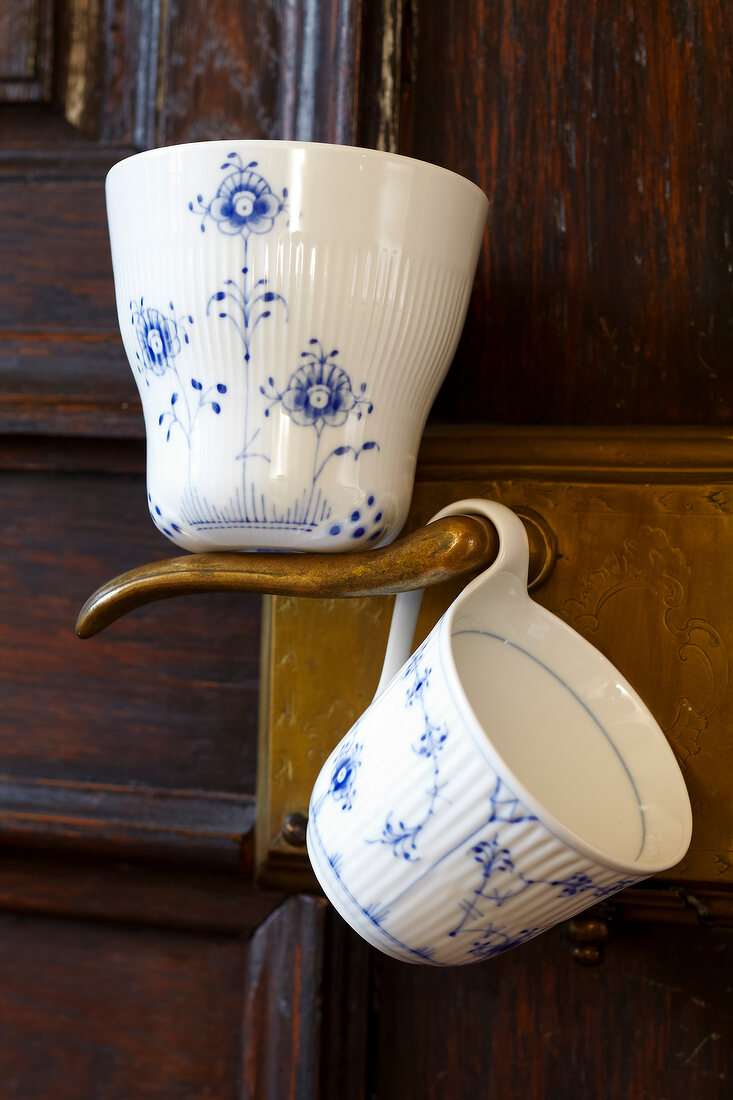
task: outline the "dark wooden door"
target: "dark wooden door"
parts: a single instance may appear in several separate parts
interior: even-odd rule
[[[730,1095],[733,963],[731,936],[682,908],[680,925],[620,924],[602,966],[583,970],[572,961],[562,928],[490,964],[444,973],[401,965],[370,952],[315,898],[266,894],[251,884],[259,662],[259,601],[203,596],[153,605],[84,646],[72,635],[76,612],[91,590],[115,573],[169,552],[147,516],[142,421],[135,388],[117,334],[102,184],[109,165],[136,149],[184,141],[242,136],[354,142],[423,157],[464,173],[487,189],[494,208],[464,338],[433,415],[441,423],[727,425],[731,418],[731,130],[728,118],[733,18],[723,0],[582,4],[422,0],[237,1],[6,0],[0,16],[0,911],[0,1096],[33,1100],[112,1100],[145,1097],[500,1097],[715,1098]]]

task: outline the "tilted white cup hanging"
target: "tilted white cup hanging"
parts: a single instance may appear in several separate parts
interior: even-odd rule
[[[674,866],[685,855],[691,836],[690,802],[678,764],[661,729],[632,687],[597,649],[527,595],[528,540],[521,520],[503,505],[478,499],[461,501],[438,514],[474,513],[487,516],[499,530],[500,548],[496,562],[465,589],[410,658],[420,592],[398,596],[382,681],[373,702],[328,758],[316,782],[310,804],[307,839],[310,860],[327,897],[358,933],[383,952],[408,962],[453,965],[489,959],[641,879]]]

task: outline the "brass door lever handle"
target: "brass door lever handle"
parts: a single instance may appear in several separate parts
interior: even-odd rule
[[[210,592],[249,592],[319,598],[393,594],[432,586],[443,581],[465,577],[491,564],[498,552],[498,538],[494,526],[481,516],[459,515],[438,520],[381,549],[349,554],[239,553],[190,554],[140,566],[109,581],[90,596],[77,618],[76,631],[79,638],[90,638],[127,613],[150,602],[181,595]],[[524,515],[530,542],[530,578],[535,584],[546,576],[554,561],[554,540],[540,519]]]

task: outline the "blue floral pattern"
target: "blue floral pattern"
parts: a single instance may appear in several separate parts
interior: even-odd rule
[[[508,824],[516,824],[537,820],[536,815],[530,813],[520,800],[509,788],[499,775],[497,776],[491,793],[489,797],[490,805],[490,813],[486,824],[497,822]]]
[[[184,436],[190,450],[192,433],[200,412],[205,408],[209,408],[215,416],[221,413],[221,397],[227,393],[227,386],[220,382],[205,389],[201,381],[192,377],[188,380],[190,386],[190,392],[176,371],[179,388],[173,391],[170,397],[170,406],[158,416],[158,425],[167,427],[166,441],[170,439],[171,432],[176,426]]]
[[[352,881],[352,870],[335,817],[340,782],[348,789],[352,782],[352,744],[360,721],[319,780],[312,802],[309,824],[309,848],[322,881],[361,922],[361,929],[372,929],[371,941],[396,957],[439,965],[489,959],[529,940],[549,926],[638,881],[634,877],[614,878],[612,871],[567,849],[561,866],[570,868],[566,874],[529,873],[527,850],[548,841],[550,834],[520,797],[486,759],[478,741],[476,764],[493,776],[484,807],[470,810],[464,833],[454,831],[461,818],[452,797],[453,789],[465,791],[452,757],[455,712],[447,708],[443,663],[434,634],[421,646],[383,696],[393,704],[395,691],[402,696],[405,728],[401,758],[412,779],[411,792],[424,791],[418,812],[403,813],[385,806],[386,816],[374,817],[368,799],[364,806],[349,798],[355,814],[344,820],[344,832],[355,827],[350,853],[357,843],[383,853],[384,882],[394,883],[391,890],[383,889],[377,864],[367,878],[361,856],[356,862],[360,874]],[[428,945],[410,939],[409,928],[416,918],[416,898],[429,906],[445,882],[466,881],[465,893],[445,915],[442,931],[433,934]],[[378,783],[380,772],[378,749],[370,757],[367,737],[359,735],[366,785]],[[398,878],[391,870],[394,858],[408,865]],[[428,845],[427,823],[437,843]],[[428,770],[427,782],[420,785],[421,769]],[[441,836],[452,838],[442,847]]]
[[[348,739],[343,742],[331,767],[329,783],[319,799],[312,803],[310,813],[311,819],[315,820],[325,801],[330,798],[344,812],[351,811],[357,791],[356,786],[357,773],[361,765],[362,744],[355,738],[358,728],[358,722],[353,728]]]
[[[205,232],[207,219],[211,218],[221,232],[230,235],[239,235],[246,239],[251,234],[263,234],[271,231],[278,215],[286,210],[287,189],[283,189],[279,199],[261,174],[255,171],[258,162],[254,161],[244,165],[239,154],[232,152],[220,167],[228,173],[222,181],[214,198],[207,203],[201,194],[197,195],[196,208],[193,202],[189,203],[189,209],[202,215],[201,232]]]
[[[475,938],[469,949],[469,954],[477,961],[490,959],[526,942],[542,931],[543,927],[534,927],[521,930],[517,933],[513,934],[507,931],[506,927],[497,927],[490,920],[485,926],[473,930],[472,934]]]
[[[136,357],[139,372],[145,376],[146,384],[151,385],[147,376],[150,373],[159,377],[174,366],[174,361],[181,351],[181,332],[186,343],[190,342],[187,333],[179,320],[175,318],[173,302],[168,305],[172,313],[169,315],[154,307],[146,307],[142,297],[139,303],[130,302],[131,318],[137,342]],[[189,315],[188,322],[193,324],[193,318]]]
[[[351,811],[355,794],[356,774],[360,766],[361,744],[353,740],[344,746],[338,755],[332,769],[331,779],[327,793],[334,801],[340,805],[342,811]]]
[[[152,379],[161,379],[168,374],[174,381],[165,406],[158,416],[158,425],[166,430],[166,441],[170,441],[172,432],[177,429],[188,447],[189,461],[188,477],[191,483],[190,455],[193,432],[201,410],[208,408],[215,416],[221,413],[221,399],[227,392],[227,386],[220,382],[205,388],[202,382],[194,376],[184,380],[178,360],[184,346],[190,343],[188,327],[194,323],[191,315],[176,317],[173,302],[169,303],[170,314],[146,305],[142,297],[139,302],[130,301],[131,320],[137,340],[136,356],[140,373],[145,377],[146,385],[150,387]],[[179,526],[171,524],[174,534],[167,527],[161,528],[168,537],[174,538],[182,532]],[[164,383],[154,383],[159,388]]]
[[[149,512],[154,524],[163,534],[172,539],[181,534],[182,530],[180,526],[166,517],[157,502],[153,500],[152,495],[148,491],[148,504]]]
[[[326,352],[318,339],[312,337],[300,363],[282,389],[273,374],[258,390],[263,405],[256,409],[252,381],[253,357],[253,335],[261,324],[276,319],[288,324],[288,303],[283,295],[269,287],[268,278],[254,276],[250,260],[251,238],[271,233],[278,224],[288,225],[287,188],[277,191],[261,172],[257,161],[244,162],[239,153],[230,152],[220,167],[224,174],[212,198],[199,193],[188,209],[199,218],[201,233],[211,229],[241,240],[242,258],[237,276],[225,280],[209,298],[205,312],[233,325],[241,342],[244,383],[242,444],[233,459],[241,466],[241,488],[226,502],[211,503],[197,494],[187,493],[182,504],[182,515],[190,527],[209,529],[246,526],[275,529],[302,528],[335,537],[346,532],[346,517],[333,515],[333,507],[317,484],[332,459],[349,455],[356,462],[363,453],[381,449],[374,439],[357,446],[333,440],[327,452],[321,440],[333,429],[343,428],[350,416],[358,420],[372,412],[373,406],[366,396],[366,383],[355,390],[348,372],[337,361],[338,349]],[[251,475],[251,463],[270,463],[271,458],[261,440],[262,418],[268,418],[277,404],[295,425],[314,432],[314,453],[309,486],[286,507],[267,501]],[[178,352],[176,330],[155,317],[150,321],[150,340],[144,326],[138,339],[144,359],[153,359],[156,372],[164,372]],[[375,507],[372,525],[353,521],[348,535],[357,540],[376,541],[383,535],[382,509]],[[174,406],[182,397],[180,389],[163,417],[169,430],[175,425]],[[201,401],[217,412],[218,398],[208,390]],[[359,517],[361,508],[351,510]]]
[[[364,507],[352,510],[347,519],[330,525],[328,531],[329,535],[336,536],[343,533],[356,540],[365,539],[368,544],[377,542],[383,535],[385,531],[384,514],[374,495],[370,494],[367,498]]]
[[[571,897],[585,892],[590,889],[593,889],[594,885],[592,878],[584,872],[578,872],[563,880],[550,881],[550,885],[560,887],[558,897]],[[533,880],[524,880],[531,883]]]
[[[321,457],[321,442],[325,429],[342,427],[352,413],[357,420],[373,412],[373,404],[365,397],[366,384],[361,385],[358,394],[354,393],[349,375],[336,361],[339,351],[334,349],[327,353],[318,339],[312,338],[309,342],[311,350],[301,352],[301,356],[305,361],[291,376],[285,389],[279,392],[272,376],[268,379],[268,386],[260,386],[260,391],[270,402],[263,415],[269,416],[274,406],[280,404],[285,412],[296,425],[313,429],[316,437],[309,496],[305,504],[306,517],[313,515],[314,501],[317,509],[320,502],[316,496],[316,486],[327,464],[334,458],[349,455],[356,461],[363,452],[380,449],[376,441],[367,440],[358,448],[343,444],[335,446],[325,457]],[[361,537],[366,533],[363,528],[351,537]],[[331,534],[339,533],[340,529],[332,530]]]
[[[252,336],[258,325],[272,316],[274,307],[279,306],[287,322],[287,303],[281,294],[267,289],[267,278],[253,279],[248,257],[248,246],[251,235],[265,234],[273,229],[277,218],[286,211],[287,190],[283,189],[280,197],[276,196],[270,185],[256,169],[257,161],[244,164],[240,155],[232,151],[220,168],[226,173],[214,197],[208,201],[199,193],[195,203],[189,202],[189,209],[201,217],[200,230],[205,233],[209,218],[220,232],[229,236],[239,236],[243,243],[243,261],[240,280],[227,279],[220,290],[211,295],[207,307],[207,317],[214,308],[219,318],[232,323],[242,341],[245,387],[243,411],[244,423],[243,447],[237,457],[242,467],[241,520],[248,523],[250,497],[247,474],[248,460],[259,459],[269,462],[268,456],[253,449],[261,429],[250,430],[250,365],[252,357]]]
[[[516,870],[511,850],[496,832],[491,837],[473,844],[466,853],[480,866],[481,878],[471,898],[462,900],[459,907],[463,915],[459,923],[449,934],[452,938],[465,933],[475,934],[477,926],[487,917],[482,905],[487,902],[499,908],[508,901],[524,893],[532,887],[550,887],[557,890],[557,898],[569,898],[590,892],[596,901],[632,884],[634,879],[623,879],[608,886],[598,885],[587,872],[577,872],[563,879],[532,878]],[[533,818],[512,817],[510,823]],[[491,821],[499,820],[492,811]]]
[[[415,961],[427,962],[439,966],[446,965],[435,959],[436,949],[430,946],[413,947],[403,942],[385,927],[390,913],[390,906],[377,901],[364,906],[360,903],[351,892],[343,877],[343,855],[338,852],[327,853],[317,826],[318,812],[322,804],[322,798],[316,803],[311,803],[309,818],[309,831],[323,858],[341,889],[350,902],[373,928],[377,929],[380,935],[396,949],[402,957]]]
[[[440,771],[440,756],[448,737],[447,727],[431,722],[425,702],[425,693],[432,671],[429,667],[421,667],[419,652],[409,661],[404,675],[407,681],[406,700],[407,707],[418,706],[422,713],[423,729],[416,744],[411,745],[415,755],[431,765],[431,784],[427,793],[428,799],[423,814],[410,824],[400,818],[395,823],[393,811],[389,813],[380,837],[367,843],[377,843],[390,847],[394,856],[413,863],[419,859],[418,842],[421,833],[435,813],[442,785],[439,781]]]
[[[300,356],[306,361],[292,375],[285,390],[281,393],[275,391],[273,402],[280,401],[283,408],[295,423],[307,427],[312,426],[319,435],[325,427],[339,427],[343,425],[352,411],[357,411],[357,419],[361,418],[363,408],[368,413],[373,412],[373,405],[365,398],[366,384],[362,384],[359,395],[354,394],[349,375],[335,361],[339,353],[337,348],[326,354],[319,341],[313,337],[309,344],[319,350],[303,351]],[[274,379],[269,378],[270,387],[274,390]],[[263,386],[261,392],[266,393]]]

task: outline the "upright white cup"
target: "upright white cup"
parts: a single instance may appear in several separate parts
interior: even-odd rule
[[[473,183],[440,167],[384,152],[309,143],[235,140],[183,145],[137,154],[115,165],[107,178],[107,203],[120,330],[141,394],[147,434],[149,506],[154,523],[173,541],[190,550],[266,548],[341,551],[385,544],[399,532],[409,507],[417,451],[427,414],[452,359],[466,313],[488,210],[487,198]]]

